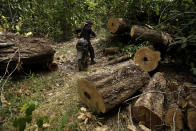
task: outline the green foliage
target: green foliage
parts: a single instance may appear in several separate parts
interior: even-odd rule
[[[25,116],[21,117],[18,118],[14,120],[13,125],[16,128],[20,131],[24,131],[26,127],[26,123],[31,123],[32,121],[32,113],[38,106],[38,102],[36,101],[34,101],[23,105],[22,109],[21,107],[21,112],[25,112]],[[48,116],[43,116],[45,117],[40,117],[36,119],[36,123],[39,128],[42,128],[43,124],[49,121],[48,118]]]
[[[105,7],[100,5],[98,2],[90,0],[79,1],[77,0],[65,0],[67,1],[59,0],[52,0],[48,1],[36,0],[28,0],[24,1],[12,0],[7,1],[0,1],[0,16],[4,16],[8,22],[6,22],[3,20],[0,21],[0,25],[4,25],[5,23],[9,23],[9,26],[5,27],[10,31],[15,32],[19,32],[23,34],[31,31],[34,36],[44,37],[46,36],[56,41],[60,41],[68,39],[71,37],[75,28],[83,26],[84,22],[88,19],[91,19],[94,23],[96,29],[100,28],[102,23],[101,21],[101,17],[105,11]],[[101,11],[100,9],[101,6]]]
[[[121,51],[127,54],[134,54],[137,50],[141,48],[149,45],[150,43],[147,41],[144,42],[138,45],[132,45],[134,44],[124,46],[121,50],[123,50]]]
[[[61,121],[61,128],[64,128],[66,124],[69,117],[69,113],[66,113],[63,117]]]
[[[41,117],[36,120],[36,124],[37,124],[39,128],[42,128],[44,123],[48,122],[49,121],[48,116],[43,116],[45,117]]]
[[[25,127],[26,127],[26,123],[30,123],[32,120],[32,113],[36,108],[37,106],[38,108],[38,102],[36,101],[32,102],[29,103],[24,105],[23,106],[21,109],[21,112],[24,112],[25,110],[25,116],[23,117],[18,118],[14,120],[13,125],[14,127],[19,129],[19,131],[24,131]]]

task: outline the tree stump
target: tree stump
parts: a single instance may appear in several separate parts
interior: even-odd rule
[[[173,40],[173,38],[167,33],[151,29],[150,29],[146,27],[135,25],[133,25],[131,29],[130,35],[132,35],[130,36],[136,39],[139,39],[145,41],[149,41],[153,43],[154,45],[159,44],[160,46],[160,44],[165,46],[168,45],[169,42]]]
[[[117,106],[130,97],[138,90],[145,86],[148,82],[149,80],[149,76],[147,72],[142,71],[139,67],[135,65],[133,61],[125,61],[127,62],[120,63],[113,66],[109,66],[99,70],[97,72],[93,73],[87,77],[78,80],[78,92],[80,96],[82,102],[88,106],[91,110],[96,112],[99,113],[105,113]]]
[[[147,47],[146,47],[139,49],[135,54],[134,59],[135,63],[139,65],[143,70],[148,72],[152,71],[157,68],[159,61],[161,60],[160,53],[159,51],[154,51],[154,49]]]
[[[111,18],[108,20],[107,27],[107,28],[111,33],[116,34],[122,33],[128,31],[129,30],[127,25],[124,19],[122,18]]]
[[[152,77],[147,87],[143,92],[142,94],[138,99],[133,107],[133,117],[137,122],[141,122],[146,126],[150,128],[155,128],[156,126],[160,126],[162,122],[163,110],[164,98],[164,94],[160,92],[166,89],[166,81],[164,78],[162,73],[158,72]]]

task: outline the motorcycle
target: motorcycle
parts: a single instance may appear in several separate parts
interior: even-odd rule
[[[79,71],[86,71],[88,68],[88,58],[89,60],[88,51],[88,41],[83,38],[80,38],[77,43],[76,46],[77,51],[77,55],[78,67]]]

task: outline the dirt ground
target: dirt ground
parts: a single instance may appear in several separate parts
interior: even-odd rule
[[[94,65],[90,65],[87,72],[78,72],[77,67],[76,54],[77,54],[75,46],[77,39],[73,39],[67,42],[51,45],[56,50],[55,59],[59,66],[58,70],[54,72],[47,72],[35,73],[35,75],[29,75],[21,80],[10,80],[10,83],[5,86],[10,89],[7,89],[4,92],[8,92],[5,96],[10,103],[10,112],[9,110],[5,113],[6,115],[0,119],[5,119],[3,124],[0,123],[1,129],[4,131],[14,130],[11,122],[15,117],[23,115],[20,111],[21,106],[26,102],[33,100],[37,100],[39,102],[39,106],[33,113],[33,122],[30,124],[28,124],[26,130],[38,130],[38,127],[36,125],[36,118],[43,116],[48,116],[49,119],[48,124],[45,128],[45,130],[51,131],[55,130],[58,131],[62,130],[66,131],[77,130],[98,131],[102,131],[106,130],[111,131],[128,130],[127,127],[129,124],[129,117],[127,107],[128,103],[116,108],[112,111],[104,115],[98,115],[93,113],[86,108],[86,106],[81,103],[77,91],[77,79],[85,76],[92,72],[93,72],[104,66],[104,63],[108,62],[108,57],[103,56],[102,49],[99,45],[102,41],[103,38],[92,39],[92,41],[95,51],[95,61],[98,62]],[[167,82],[174,81],[182,85],[185,82],[190,82],[195,83],[196,79],[182,68],[171,65],[161,64],[156,71],[164,72]],[[83,120],[80,118],[81,114],[86,114],[90,114]],[[13,93],[17,94],[14,98],[9,95]],[[17,97],[21,98],[16,100],[12,100]],[[12,117],[9,112],[13,113]],[[20,101],[20,104],[15,104]],[[130,101],[131,104],[134,101]],[[19,92],[22,90],[24,92]]]

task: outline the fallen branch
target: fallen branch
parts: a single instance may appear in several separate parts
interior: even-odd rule
[[[112,60],[106,64],[110,65],[118,63],[131,59],[132,55],[133,54],[129,54],[122,56]]]

